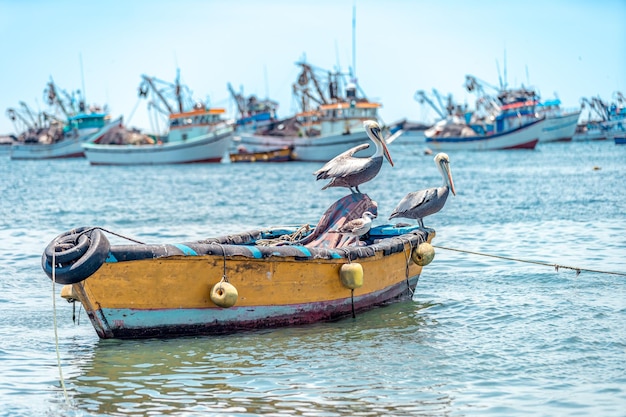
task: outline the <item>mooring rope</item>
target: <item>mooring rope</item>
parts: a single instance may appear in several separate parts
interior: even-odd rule
[[[466,250],[445,247],[433,245],[433,247],[440,249],[453,251],[482,256],[514,261],[539,265],[553,267],[557,272],[561,269],[567,269],[574,270],[577,277],[582,271],[589,272],[608,274],[622,276],[626,276],[626,273],[607,271],[592,269],[568,266],[565,265],[553,264],[545,262],[528,260],[484,253]]]
[[[130,241],[139,244],[145,245],[145,243],[134,239],[127,236],[122,235],[99,226],[95,226],[97,227],[92,227],[85,230],[80,233],[80,235],[90,232],[96,229],[102,230],[102,231],[110,234]]]
[[[60,356],[59,343],[58,333],[57,326],[56,301],[55,286],[56,282],[55,267],[55,253],[53,250],[52,261],[52,288],[53,310],[53,321],[54,327],[55,343],[57,362],[59,373],[61,386],[63,390],[64,395],[67,405],[69,406],[71,405],[64,381],[64,377],[63,375]]]
[[[408,238],[406,242],[409,244],[409,250],[408,254],[404,248],[405,240],[400,236],[399,239],[403,245],[403,252],[405,256],[405,281],[412,298],[415,292],[411,288],[409,280],[410,270],[411,259],[411,255],[413,248],[412,241]],[[418,279],[419,281],[419,274]]]

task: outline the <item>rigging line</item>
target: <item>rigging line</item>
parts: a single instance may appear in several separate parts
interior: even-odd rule
[[[527,260],[522,259],[490,254],[459,249],[445,247],[433,245],[433,247],[441,249],[477,255],[496,258],[501,259],[527,263],[541,265],[545,266],[554,267],[557,273],[559,269],[570,269],[576,271],[577,275],[582,271],[599,273],[615,275],[622,276],[626,276],[626,273],[607,271],[583,268],[569,266],[556,264],[551,264],[546,262]]]
[[[133,117],[138,106],[140,104],[141,98],[138,98],[138,99],[133,108],[126,122],[127,126],[128,125],[131,123],[132,117]]]
[[[102,231],[110,234],[130,241],[139,244],[145,245],[146,243],[142,242],[126,236],[116,233],[99,226],[94,226],[96,227],[91,227],[81,232],[80,231],[80,235],[90,232],[96,229],[102,230]]]

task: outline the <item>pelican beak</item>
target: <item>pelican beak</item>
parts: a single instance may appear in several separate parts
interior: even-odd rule
[[[452,176],[449,165],[445,160],[442,164],[442,167],[447,179],[450,189],[454,196],[456,193],[453,181]]]
[[[364,124],[365,128],[373,135],[372,139],[381,144],[383,151],[385,157],[393,168],[394,164],[393,161],[388,150],[385,140],[382,138],[382,134],[381,129],[378,124],[372,121],[365,121]]]
[[[384,155],[389,162],[392,167],[394,166],[394,164],[392,160],[389,152],[388,149],[384,140],[381,141],[381,142],[383,149]]]

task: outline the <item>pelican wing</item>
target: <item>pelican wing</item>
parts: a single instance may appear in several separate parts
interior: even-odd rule
[[[354,147],[340,154],[328,162],[321,168],[313,173],[318,179],[324,179],[332,177],[341,176],[347,173],[355,172],[354,171],[360,160],[365,158],[353,158],[353,155],[358,152],[369,147],[368,142]]]
[[[403,198],[390,216],[390,219],[396,217],[401,217],[405,214],[412,212],[420,207],[428,205],[428,203],[436,199],[438,195],[437,188],[431,188],[409,193]]]

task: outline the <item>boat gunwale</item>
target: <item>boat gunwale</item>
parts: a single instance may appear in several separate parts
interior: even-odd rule
[[[521,126],[504,131],[486,135],[466,136],[468,137],[460,136],[448,136],[444,137],[436,136],[426,136],[426,143],[464,143],[484,141],[489,141],[498,138],[503,137],[526,130],[548,119],[542,117]],[[472,127],[469,124],[468,127]]]
[[[421,243],[431,241],[435,234],[434,229],[412,227],[409,232],[395,235],[384,235],[382,230],[390,224],[371,229],[375,232],[380,230],[379,234],[372,233],[370,237],[372,243],[361,246],[347,246],[335,248],[319,247],[311,247],[284,241],[279,245],[256,245],[257,241],[268,238],[268,230],[259,230],[212,238],[200,241],[172,244],[148,244],[112,245],[106,262],[110,263],[184,256],[217,256],[225,258],[239,256],[246,258],[258,260],[265,260],[271,258],[282,258],[299,261],[312,261],[346,259],[350,260],[370,258],[381,252],[385,256],[404,251],[407,243],[416,248]]]

